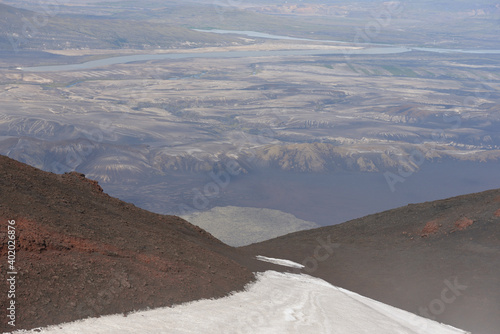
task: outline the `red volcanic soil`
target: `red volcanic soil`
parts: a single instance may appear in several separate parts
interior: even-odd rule
[[[492,190],[484,192],[427,203],[414,204],[361,218],[338,225],[298,232],[241,248],[248,253],[292,260],[307,266],[303,272],[322,278],[331,283],[383,302],[438,321],[479,334],[499,334],[500,323],[500,190]]]
[[[466,229],[471,226],[474,222],[473,220],[466,217],[462,217],[454,223],[456,230],[462,231]]]
[[[438,232],[440,227],[439,221],[441,220],[437,219],[436,220],[432,220],[426,223],[421,233],[421,237],[426,237],[432,234],[434,234]]]
[[[26,329],[60,323],[83,318],[176,304],[203,298],[220,297],[243,287],[254,279],[252,272],[237,262],[253,263],[237,250],[222,243],[203,230],[178,217],[154,214],[106,195],[97,183],[77,173],[58,175],[41,171],[0,155],[0,255],[2,278],[0,285],[1,330]],[[8,224],[15,219],[16,261],[14,265],[17,272],[15,290],[16,328],[7,325],[6,316],[8,286],[5,273],[10,272],[7,261],[8,251]]]

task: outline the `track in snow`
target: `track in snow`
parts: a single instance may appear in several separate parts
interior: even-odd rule
[[[213,334],[256,333],[263,334],[287,333],[376,334],[462,334],[467,332],[421,317],[334,286],[320,279],[305,275],[268,271],[258,274],[257,282],[249,286],[246,290],[218,300],[203,300],[185,304],[174,307],[143,311],[127,315],[116,315],[90,319],[51,327],[27,333],[66,333],[85,334],[114,333],[118,334],[133,333],[198,333]]]

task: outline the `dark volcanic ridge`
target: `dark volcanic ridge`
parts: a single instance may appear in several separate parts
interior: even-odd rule
[[[15,220],[16,251],[15,268],[17,272],[15,298],[16,311],[15,328],[7,325],[3,318],[1,330],[26,329],[71,321],[84,318],[177,304],[198,299],[221,297],[240,289],[255,278],[252,272],[235,261],[243,259],[239,251],[224,244],[203,230],[178,217],[155,214],[108,196],[96,182],[85,178],[83,174],[73,172],[61,175],[44,172],[0,155],[0,253],[2,273],[10,272],[7,261],[8,251],[8,220]],[[4,319],[7,305],[11,301],[7,297],[9,286],[2,274],[0,306]]]
[[[470,331],[475,334],[497,334],[500,324],[500,189],[437,201],[410,205],[361,218],[338,225],[298,232],[241,248],[250,254],[288,259],[306,265],[304,272],[321,278],[333,284],[374,299],[447,324]]]
[[[374,299],[477,334],[497,334],[500,322],[500,189],[432,202],[410,205],[337,225],[299,232],[237,249],[227,246],[203,230],[178,217],[155,214],[108,196],[97,183],[75,172],[58,175],[45,172],[0,155],[0,253],[2,272],[8,273],[8,222],[15,219],[16,235],[16,327],[12,328],[3,321],[1,330],[27,329],[92,317],[171,305],[200,299],[221,297],[242,289],[255,278],[251,271],[278,270],[296,271],[254,260],[256,255],[288,259],[305,265],[304,273],[322,278],[331,283]],[[10,286],[2,279],[0,295],[6,296]],[[9,298],[0,298],[0,308],[6,310]]]

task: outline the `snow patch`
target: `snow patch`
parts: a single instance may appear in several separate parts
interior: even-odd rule
[[[310,333],[383,334],[463,334],[468,333],[381,303],[329,284],[321,279],[302,274],[280,273],[272,271],[257,274],[257,281],[248,286],[247,290],[218,300],[201,300],[173,307],[138,312],[127,315],[115,315],[89,319],[50,327],[35,331],[19,331],[14,333],[65,333],[90,334],[165,333],[174,334],[181,333],[228,334],[240,333],[273,334],[277,333],[298,334]]]
[[[305,267],[304,265],[288,260],[273,258],[262,256],[258,255],[260,256],[256,256],[256,260],[257,259],[261,261],[267,262],[279,265],[288,267],[301,269]]]

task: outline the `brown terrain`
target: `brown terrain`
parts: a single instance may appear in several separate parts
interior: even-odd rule
[[[478,334],[498,334],[500,325],[500,191],[499,189],[432,202],[414,204],[361,218],[338,225],[298,232],[242,248],[251,254],[289,259],[306,265],[304,272],[321,278],[333,284],[397,307]]]
[[[0,229],[2,273],[8,273],[8,222],[15,219],[16,235],[16,329],[28,329],[90,317],[171,305],[203,298],[220,297],[241,289],[255,278],[252,272],[269,269],[296,271],[254,260],[254,255],[260,255],[288,259],[304,264],[302,272],[322,278],[334,284],[388,304],[479,334],[496,334],[500,324],[500,189],[433,202],[410,205],[337,225],[299,232],[237,249],[227,246],[203,230],[178,217],[159,215],[143,210],[105,194],[97,182],[75,172],[58,175],[45,172],[0,155]],[[0,305],[1,310],[7,309],[7,282],[2,278]],[[2,331],[15,329],[2,322]]]
[[[83,174],[74,172],[60,175],[44,172],[0,155],[0,253],[2,272],[0,307],[2,315],[0,332],[44,326],[89,317],[171,305],[198,299],[220,297],[241,289],[255,278],[252,272],[234,260],[252,263],[241,256],[241,252],[224,244],[206,232],[178,217],[154,214],[106,195],[96,182],[85,178]],[[16,237],[16,257],[14,267],[17,272],[15,293],[16,317],[15,328],[6,324],[7,293],[9,289],[5,274],[11,271],[7,262],[8,223],[15,219]]]

